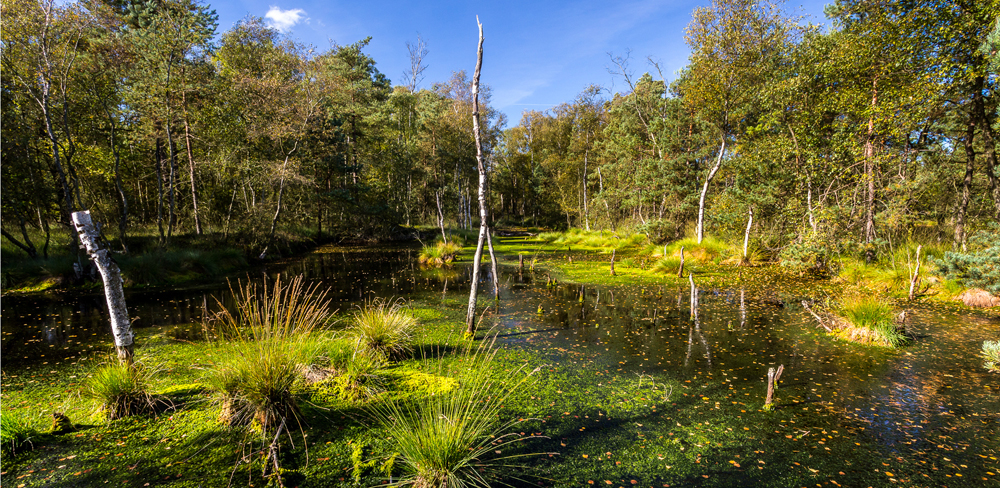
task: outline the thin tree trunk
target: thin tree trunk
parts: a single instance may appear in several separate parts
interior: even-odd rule
[[[997,136],[993,129],[992,123],[985,109],[984,99],[981,96],[976,98],[977,115],[983,126],[983,134],[987,165],[986,171],[989,187],[989,192],[994,204],[994,219],[1000,222],[1000,175],[997,174],[1000,169],[1000,163],[997,156],[996,143]]]
[[[483,51],[483,28],[477,16],[477,22],[479,29],[479,37],[477,57],[477,62],[472,83],[473,105],[473,128],[477,154],[477,164],[479,175],[479,189],[478,196],[480,208],[480,231],[474,258],[472,280],[466,320],[466,334],[472,336],[475,332],[475,316],[477,300],[480,265],[484,241],[488,232],[488,212],[486,198],[486,173],[482,145],[479,116],[479,84]]]
[[[435,191],[436,200],[437,204],[438,218],[439,229],[440,227],[443,242],[447,242],[448,240],[445,230],[444,223],[444,217],[441,202],[440,195],[441,191]]]
[[[163,189],[162,152],[162,140],[157,136],[155,144],[155,170],[156,174],[158,195],[157,204],[157,221],[159,233],[159,243],[161,247],[165,244],[166,239],[163,226],[163,205],[164,193]]]
[[[197,235],[202,235],[202,229],[198,209],[198,204],[195,171],[195,163],[193,159],[193,153],[191,145],[191,139],[187,109],[186,98],[186,92],[182,92],[182,102],[184,109],[184,129],[186,150],[189,161],[189,175],[191,187],[192,205],[193,217],[195,225],[195,231]]]
[[[98,242],[98,233],[92,221],[89,210],[72,213],[72,221],[79,235],[81,243],[97,267],[102,277],[117,354],[121,361],[131,365],[133,360],[134,338],[123,292],[121,275],[118,266],[110,256],[108,249],[100,249]]]
[[[970,117],[965,140],[964,142],[966,155],[966,161],[964,177],[962,181],[961,192],[959,203],[956,213],[954,243],[957,248],[964,248],[966,241],[965,225],[968,208],[971,198],[971,189],[973,177],[976,153],[974,146],[975,127],[976,123],[975,117]]]
[[[723,139],[716,163],[707,176],[700,195],[698,212],[697,233],[697,241],[699,244],[703,241],[704,233],[704,213],[705,201],[710,182],[715,176],[721,165],[726,146],[726,141],[723,136]]]
[[[748,210],[749,217],[747,226],[745,231],[745,235],[743,247],[743,262],[747,264],[748,258],[748,248],[750,232],[753,221],[753,212],[752,207],[749,207]]]
[[[116,192],[116,198],[119,209],[119,236],[123,247],[126,252],[128,251],[126,231],[127,227],[128,209],[128,204],[126,194],[125,194],[120,173],[120,155],[117,147],[116,134],[116,125],[114,119],[107,105],[102,98],[102,106],[108,118],[110,127],[110,143],[114,159],[114,173]]]
[[[866,244],[870,244],[876,239],[875,218],[875,161],[874,140],[875,136],[874,125],[874,111],[877,105],[877,86],[878,76],[873,81],[871,108],[872,112],[869,116],[863,156],[865,163],[866,197],[865,202],[865,240]],[[873,250],[870,246],[867,252],[866,260],[870,262],[874,259]]]
[[[585,227],[587,231],[590,231],[589,214],[587,186],[588,161],[589,149],[585,150],[583,174],[583,179],[582,183],[583,191],[583,202],[585,222]],[[589,131],[587,137],[587,143],[589,147]]]

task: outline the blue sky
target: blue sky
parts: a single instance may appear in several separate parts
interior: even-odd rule
[[[410,67],[406,41],[415,42],[419,34],[428,45],[427,69],[421,87],[429,87],[433,82],[447,80],[453,71],[474,69],[477,38],[476,14],[483,23],[485,36],[482,81],[493,87],[493,105],[507,114],[509,126],[519,122],[523,109],[543,110],[574,99],[588,84],[599,84],[612,92],[625,90],[624,81],[609,74],[609,52],[619,55],[631,51],[631,67],[637,76],[652,69],[645,60],[648,55],[659,61],[668,80],[687,63],[688,51],[683,34],[694,8],[708,1],[631,0],[627,1],[588,0],[572,2],[518,1],[473,2],[469,1],[420,2],[323,0],[219,0],[210,3],[219,15],[220,34],[246,15],[265,17],[293,39],[324,51],[334,42],[347,45],[369,36],[373,37],[366,52],[376,60],[378,69],[396,84],[403,84],[403,72]],[[790,0],[785,8],[799,15],[811,15],[813,22],[823,22],[823,0]]]

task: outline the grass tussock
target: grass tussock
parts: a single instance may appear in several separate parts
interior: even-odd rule
[[[134,415],[148,413],[154,410],[155,405],[153,397],[149,391],[149,383],[154,373],[152,370],[137,362],[131,365],[122,362],[113,357],[105,364],[99,367],[87,381],[87,392],[89,396],[97,401],[99,414],[108,420],[114,420]]]
[[[418,258],[420,264],[427,266],[435,266],[439,267],[451,264],[462,249],[462,244],[454,240],[440,241],[433,245],[424,245]]]
[[[402,478],[393,486],[408,486],[430,488],[493,487],[495,477],[501,473],[509,474],[516,466],[516,459],[530,454],[502,455],[511,445],[529,439],[509,432],[516,421],[502,422],[502,406],[510,394],[523,384],[528,375],[522,375],[520,380],[501,382],[489,374],[496,351],[490,343],[474,351],[467,351],[462,363],[468,368],[462,374],[458,387],[438,394],[424,396],[412,401],[392,401],[376,404],[371,410],[372,415],[385,431],[392,444],[396,464],[402,467]]]
[[[323,337],[316,332],[328,321],[329,299],[316,285],[306,286],[301,276],[285,284],[279,276],[272,287],[248,284],[233,292],[237,299],[236,311],[224,308],[219,318],[224,328],[229,329],[233,339],[219,347],[222,359],[210,373],[209,382],[220,398],[222,420],[231,425],[253,425],[264,434],[283,428],[290,429],[289,420],[298,419],[298,401],[304,385],[303,370],[317,359],[323,349]]]
[[[992,372],[1000,373],[1000,340],[996,341],[984,341],[982,347],[980,355],[984,360],[984,367],[988,370]]]
[[[356,341],[356,352],[387,360],[405,357],[411,351],[413,340],[413,334],[417,326],[417,320],[403,308],[405,303],[401,300],[391,301],[379,298],[368,302],[354,315],[351,331]]]
[[[906,337],[896,321],[896,314],[889,302],[879,297],[878,296],[856,296],[848,298],[835,311],[835,316],[841,320],[835,321],[839,327],[834,334],[849,341],[862,344],[893,348],[901,345],[906,342]]]
[[[4,456],[4,461],[9,456],[33,447],[31,439],[37,435],[37,431],[32,424],[29,419],[19,412],[11,409],[6,409],[0,415],[0,451]]]

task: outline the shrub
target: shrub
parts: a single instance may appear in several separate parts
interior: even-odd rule
[[[677,274],[680,264],[680,257],[667,257],[659,260],[652,266],[652,271],[659,273]]]
[[[379,404],[372,409],[372,416],[387,430],[387,438],[392,440],[393,462],[402,466],[403,474],[399,485],[433,488],[489,487],[494,476],[502,472],[510,473],[512,459],[531,454],[494,456],[507,446],[528,438],[506,433],[515,422],[502,423],[497,420],[501,414],[501,408],[510,393],[523,384],[524,380],[508,383],[509,374],[503,375],[503,380],[495,379],[491,374],[491,363],[495,353],[491,345],[486,345],[462,359],[469,368],[458,387],[448,392],[421,397],[412,402],[394,401]]]
[[[1000,373],[1000,341],[984,341],[982,345],[981,356],[985,361],[984,366],[987,370]]]
[[[5,455],[13,454],[32,447],[31,440],[37,433],[30,421],[18,412],[10,409],[7,409],[0,414],[0,451]]]
[[[646,234],[652,243],[660,245],[676,240],[681,236],[681,227],[676,224],[676,222],[668,220],[652,220],[638,228],[638,232]]]
[[[109,362],[99,367],[87,381],[87,393],[98,402],[98,410],[108,421],[152,411],[154,406],[153,397],[149,394],[148,384],[153,372],[139,363],[129,364],[111,358]]]
[[[402,357],[412,349],[412,335],[417,325],[416,319],[403,309],[403,301],[399,300],[392,302],[379,298],[368,302],[354,315],[354,324],[351,331],[356,340],[356,351],[386,359]]]
[[[948,278],[958,280],[965,286],[971,288],[982,288],[995,295],[1000,295],[1000,224],[993,223],[989,228],[975,233],[968,239],[968,252],[945,252],[943,258],[936,261],[942,274]]]

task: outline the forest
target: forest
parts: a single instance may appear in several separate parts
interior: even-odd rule
[[[485,89],[482,132],[495,225],[637,231],[660,243],[691,232],[739,241],[752,213],[758,248],[773,256],[790,246],[865,249],[918,237],[963,247],[972,231],[1000,218],[997,148],[998,6],[997,2],[896,2],[840,1],[826,7],[832,27],[824,29],[787,15],[780,4],[741,0],[719,1],[695,11],[685,34],[691,52],[688,64],[669,84],[657,63],[633,58],[628,51],[608,60],[626,89],[612,94],[598,85],[584,87],[577,98],[545,111],[525,111],[520,121],[508,121],[491,106]],[[34,258],[67,251],[76,239],[68,220],[71,212],[89,208],[119,251],[167,249],[178,236],[202,236],[257,256],[281,239],[388,239],[408,236],[413,225],[436,225],[439,215],[455,228],[470,229],[476,225],[476,169],[469,76],[463,71],[420,89],[426,44],[410,45],[411,77],[393,85],[365,52],[369,38],[321,51],[294,42],[258,18],[248,17],[221,33],[212,6],[190,0],[43,2],[3,0],[2,225],[5,248]]]

